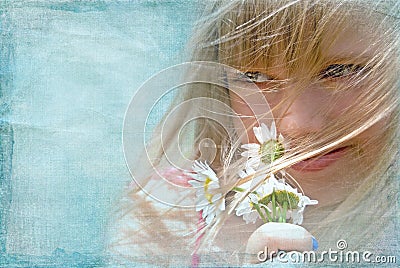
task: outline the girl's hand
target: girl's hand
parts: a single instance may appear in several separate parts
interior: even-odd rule
[[[280,223],[270,222],[263,225],[254,231],[247,242],[246,252],[249,257],[248,262],[253,263],[257,263],[265,261],[275,255],[280,251],[297,251],[301,252],[315,250],[318,248],[318,244],[315,238],[305,229],[301,226],[287,223]]]

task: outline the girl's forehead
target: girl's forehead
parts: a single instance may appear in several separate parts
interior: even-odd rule
[[[386,34],[389,27],[383,23],[385,17],[375,13],[366,14],[358,10],[347,11],[342,7],[340,11],[330,12],[326,9],[320,10],[309,10],[305,13],[300,9],[292,8],[285,12],[277,13],[273,16],[268,16],[268,12],[248,12],[236,17],[231,14],[221,24],[220,34],[221,40],[218,59],[222,62],[242,70],[251,69],[260,71],[264,68],[276,68],[282,69],[286,68],[292,71],[310,69],[311,73],[320,67],[334,61],[351,61],[355,63],[368,62],[378,54],[388,49],[388,44],[394,41]],[[226,43],[223,38],[228,39]]]
[[[375,58],[384,49],[383,35],[378,31],[372,31],[370,27],[366,24],[358,23],[350,20],[339,24],[332,23],[325,28],[321,35],[318,36],[318,40],[310,40],[308,35],[304,40],[299,40],[292,46],[299,46],[293,50],[305,50],[297,52],[298,56],[294,59],[290,59],[298,69],[297,71],[303,72],[312,70],[319,71],[318,67],[323,67],[329,64],[338,63],[366,64]],[[275,46],[274,48],[254,57],[249,57],[243,62],[235,62],[237,68],[243,71],[253,71],[268,72],[270,75],[284,79],[290,76],[290,64],[287,55],[287,47],[283,46]],[[248,51],[256,51],[260,45],[258,43],[253,50],[247,46],[240,53],[244,54]],[[318,47],[314,49],[306,49],[308,43],[312,42],[318,43]]]
[[[321,52],[322,56],[328,59],[351,59],[367,60],[373,58],[382,47],[381,41],[384,36],[377,31],[372,31],[370,25],[359,23],[359,19],[354,21],[350,21],[340,24],[340,26],[333,24],[328,26],[321,37]],[[335,27],[341,27],[338,29]]]

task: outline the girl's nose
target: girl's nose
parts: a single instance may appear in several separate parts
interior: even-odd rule
[[[280,132],[285,136],[291,137],[303,136],[307,134],[315,133],[321,131],[327,123],[327,114],[330,104],[324,89],[318,88],[308,88],[298,92],[288,92],[288,96],[285,101],[281,104],[280,113],[278,116],[278,121]]]

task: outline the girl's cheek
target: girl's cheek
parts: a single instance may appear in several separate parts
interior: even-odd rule
[[[331,119],[335,120],[347,114],[348,113],[352,114],[353,112],[355,117],[363,117],[363,107],[357,107],[358,102],[359,104],[360,97],[363,91],[367,90],[367,86],[363,87],[353,88],[347,91],[341,92],[339,97],[331,101],[335,105],[331,113]],[[360,134],[359,133],[358,138],[364,139],[383,135],[385,131],[386,127],[390,122],[390,118],[385,117]]]
[[[283,92],[265,92],[264,95],[268,103],[269,104],[273,114],[278,114],[279,112],[278,110],[285,107],[283,107],[285,103],[284,101],[285,97],[284,98]]]
[[[245,103],[240,97],[233,93],[232,93],[230,97],[231,101],[231,106],[237,115],[234,119],[234,125],[236,130],[242,130],[244,131],[239,131],[240,139],[242,143],[256,142],[254,134],[252,130],[255,125],[256,121],[253,113],[248,103]]]
[[[365,131],[361,133],[358,137],[358,138],[363,139],[369,139],[375,137],[379,137],[385,134],[385,132],[387,128],[387,126],[390,122],[389,118],[384,118],[376,123]]]
[[[347,112],[348,112],[348,110],[357,105],[357,100],[358,100],[361,93],[361,90],[357,88],[353,88],[353,89],[346,90],[339,92],[333,92],[329,102],[327,105],[328,107],[333,105],[333,108],[331,114],[335,118],[341,116]]]
[[[241,92],[243,94],[243,98],[236,93],[230,92],[230,99],[232,108],[238,116],[235,120],[235,127],[239,134],[246,133],[241,138],[242,143],[257,142],[257,141],[254,135],[253,128],[259,125],[259,123],[263,123],[270,125],[271,118],[275,118],[271,112],[273,112],[274,108],[281,99],[280,94],[276,92],[268,94],[261,90],[255,92],[252,90]],[[261,122],[257,122],[257,117],[258,119]]]

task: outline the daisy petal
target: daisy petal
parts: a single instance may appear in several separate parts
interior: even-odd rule
[[[248,176],[242,169],[241,171],[239,171],[238,175],[240,178],[244,178]]]
[[[247,144],[244,144],[240,147],[247,150],[254,150],[258,151],[260,149],[260,145],[255,143],[251,143]]]
[[[262,167],[261,164],[263,164],[261,161],[260,157],[256,156],[258,157],[253,157],[247,160],[245,166],[246,164],[246,168],[250,167],[258,169],[260,166],[260,168]]]
[[[271,134],[269,131],[268,127],[263,123],[261,125],[261,131],[263,138],[262,142],[260,142],[261,144],[268,140],[272,139]]]
[[[218,201],[222,196],[222,194],[221,193],[217,193],[219,194],[214,194],[216,195],[212,196],[211,201],[212,203],[216,203],[216,201]]]
[[[209,225],[210,225],[215,216],[214,214],[210,214],[212,215],[208,215],[205,220],[206,224]]]
[[[258,197],[254,194],[249,194],[249,198],[251,201],[252,202],[256,204],[258,203]]]
[[[198,188],[203,186],[203,184],[195,180],[191,180],[187,182],[189,183],[189,184],[193,186],[193,188]]]
[[[241,156],[249,158],[252,157],[256,157],[258,155],[258,151],[252,150],[247,150],[249,151],[245,151],[241,153]]]
[[[265,179],[264,175],[263,175],[253,178],[250,188],[252,188],[262,181],[263,180]]]
[[[219,208],[220,211],[224,211],[225,209],[225,200],[222,200],[221,203],[218,208]]]
[[[278,139],[277,138],[277,131],[276,126],[274,120],[271,125],[270,134],[270,138],[274,140]]]
[[[253,127],[253,131],[256,137],[260,144],[264,143],[263,137],[261,129],[261,127]]]
[[[252,175],[256,173],[256,172],[253,167],[249,166],[250,167],[246,167],[246,172],[248,175]]]

